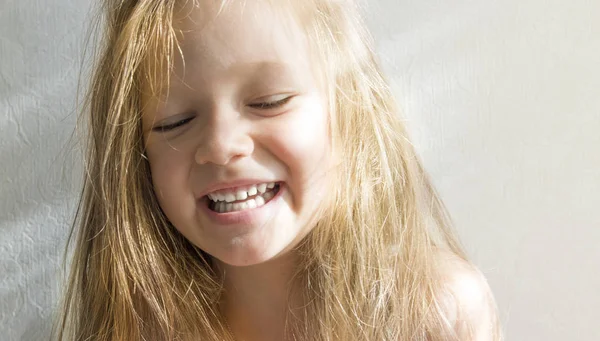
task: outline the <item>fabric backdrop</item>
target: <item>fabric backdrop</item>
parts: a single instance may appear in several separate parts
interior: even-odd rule
[[[374,34],[384,67],[397,95],[414,142],[452,214],[468,252],[487,277],[497,299],[507,340],[582,341],[600,340],[600,274],[600,208],[600,0],[378,0],[368,2],[368,21]],[[75,104],[78,77],[87,78],[89,64],[83,56],[92,1],[1,0],[0,5],[0,340],[46,340],[52,315],[62,288],[61,258],[81,183],[81,159],[74,131],[77,113]]]

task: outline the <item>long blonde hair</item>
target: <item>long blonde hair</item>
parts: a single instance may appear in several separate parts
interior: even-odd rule
[[[440,303],[439,294],[444,285],[437,274],[437,252],[441,248],[465,260],[464,254],[452,231],[450,220],[407,136],[388,84],[382,75],[372,49],[372,44],[355,3],[349,0],[304,0],[287,2],[294,4],[316,58],[330,99],[333,144],[342,157],[336,172],[337,181],[332,190],[332,205],[298,248],[302,261],[297,277],[303,295],[308,303],[301,314],[302,325],[289,324],[298,340],[452,340],[456,337]],[[155,89],[167,81],[178,46],[172,19],[177,8],[176,0],[104,0],[105,32],[84,110],[88,115],[86,173],[83,192],[70,240],[74,247],[70,277],[56,336],[61,340],[223,340],[228,338],[218,307],[222,288],[210,265],[210,257],[178,233],[161,211],[152,189],[149,166],[145,158],[141,126],[143,88]]]

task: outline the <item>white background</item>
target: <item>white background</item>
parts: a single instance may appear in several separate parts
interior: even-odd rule
[[[486,275],[498,301],[506,340],[600,340],[600,252],[597,246],[600,241],[600,0],[380,0],[369,1],[368,18],[384,65],[406,117],[413,140],[453,216],[469,254]],[[46,340],[53,309],[59,296],[62,254],[79,189],[81,164],[73,133],[76,116],[75,98],[91,1],[0,0],[0,340]]]

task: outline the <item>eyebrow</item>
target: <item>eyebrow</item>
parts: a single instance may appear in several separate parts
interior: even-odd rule
[[[268,68],[277,69],[288,69],[291,67],[288,63],[276,61],[261,61],[257,62],[252,62],[239,64],[242,66],[248,66],[255,65],[256,70],[257,69],[270,69]]]
[[[232,73],[238,70],[243,71],[239,73],[245,76],[251,75],[253,76],[259,73],[267,72],[271,73],[273,71],[275,75],[282,74],[289,75],[293,69],[290,64],[284,62],[274,61],[259,61],[255,62],[237,63],[228,66],[224,73]]]
[[[288,77],[292,76],[295,80],[299,75],[295,72],[294,73],[294,68],[289,64],[280,62],[262,61],[263,62],[251,63],[246,63],[236,66],[237,67],[248,68],[250,73],[254,76],[259,73],[267,73],[267,75],[281,76]]]

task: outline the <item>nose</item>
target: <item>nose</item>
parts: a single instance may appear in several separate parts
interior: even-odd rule
[[[226,165],[235,160],[251,155],[254,149],[254,143],[249,133],[247,123],[240,119],[239,115],[214,115],[211,120],[204,128],[201,133],[202,137],[196,150],[195,157],[196,164],[205,164],[212,163],[218,165]]]

